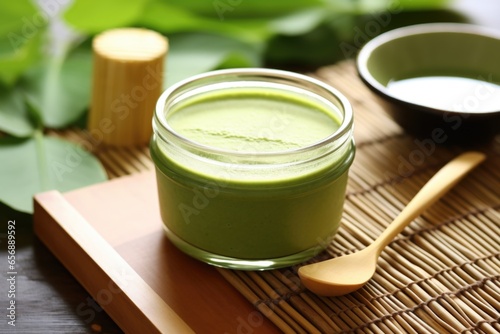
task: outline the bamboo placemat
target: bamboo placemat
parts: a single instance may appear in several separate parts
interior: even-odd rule
[[[247,272],[218,269],[220,273],[260,311],[285,333],[500,333],[500,143],[497,138],[493,143],[480,148],[489,158],[441,200],[413,222],[382,252],[376,274],[364,288],[347,296],[327,298],[317,296],[304,289],[297,276],[298,266],[266,272]],[[338,233],[325,252],[320,252],[311,262],[353,252],[366,246],[389,224],[430,177],[444,164],[465,149],[460,147],[422,146],[404,132],[384,113],[383,108],[358,78],[352,61],[346,61],[336,65],[319,69],[314,75],[331,84],[345,94],[352,103],[355,115],[355,137],[357,148],[355,161],[351,168],[342,225]],[[153,169],[147,147],[135,149],[98,149],[94,152],[103,163],[111,178]],[[65,131],[52,133],[75,141],[90,140],[84,131],[72,129]]]

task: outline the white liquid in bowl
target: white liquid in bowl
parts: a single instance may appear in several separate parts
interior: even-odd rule
[[[426,76],[406,79],[388,82],[387,88],[390,94],[394,97],[404,101],[428,107],[442,110],[462,112],[492,112],[500,110],[500,85],[482,80],[461,77],[445,76]]]

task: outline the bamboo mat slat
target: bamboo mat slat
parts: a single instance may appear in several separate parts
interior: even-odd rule
[[[500,333],[500,142],[498,138],[492,143],[480,148],[489,157],[484,163],[419,218],[415,219],[382,253],[376,273],[365,287],[347,296],[327,298],[317,296],[307,291],[300,283],[297,273],[298,266],[266,272],[245,272],[217,269],[258,310],[285,333]],[[335,65],[322,68],[312,75],[339,89],[352,103],[355,115],[355,136],[357,151],[350,173],[341,228],[325,252],[319,253],[311,262],[351,253],[364,247],[374,240],[397,215],[429,178],[444,164],[464,149],[459,147],[435,147],[431,155],[418,153],[419,145],[385,114],[383,108],[358,78],[352,61],[346,61]],[[111,178],[152,169],[154,165],[150,159],[147,147],[132,149],[91,148],[102,162]],[[91,140],[84,131],[73,129],[52,134],[78,142]],[[415,160],[410,170],[403,161]]]

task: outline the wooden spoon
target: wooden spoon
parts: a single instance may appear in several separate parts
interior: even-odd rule
[[[409,203],[399,215],[373,243],[359,252],[304,266],[299,269],[298,273],[303,284],[314,293],[325,296],[338,296],[350,293],[360,288],[369,281],[375,272],[378,257],[382,251],[389,243],[397,235],[412,221],[447,192],[470,171],[485,159],[485,155],[478,152],[468,152],[460,155],[448,163],[431,178]]]

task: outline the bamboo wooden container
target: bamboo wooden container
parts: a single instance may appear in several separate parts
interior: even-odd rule
[[[143,146],[149,142],[152,132],[152,117],[156,102],[162,91],[164,60],[168,50],[168,40],[160,34],[150,30],[138,28],[120,28],[104,32],[94,38],[93,43],[93,71],[92,98],[88,121],[88,129],[94,140],[110,146]]]

